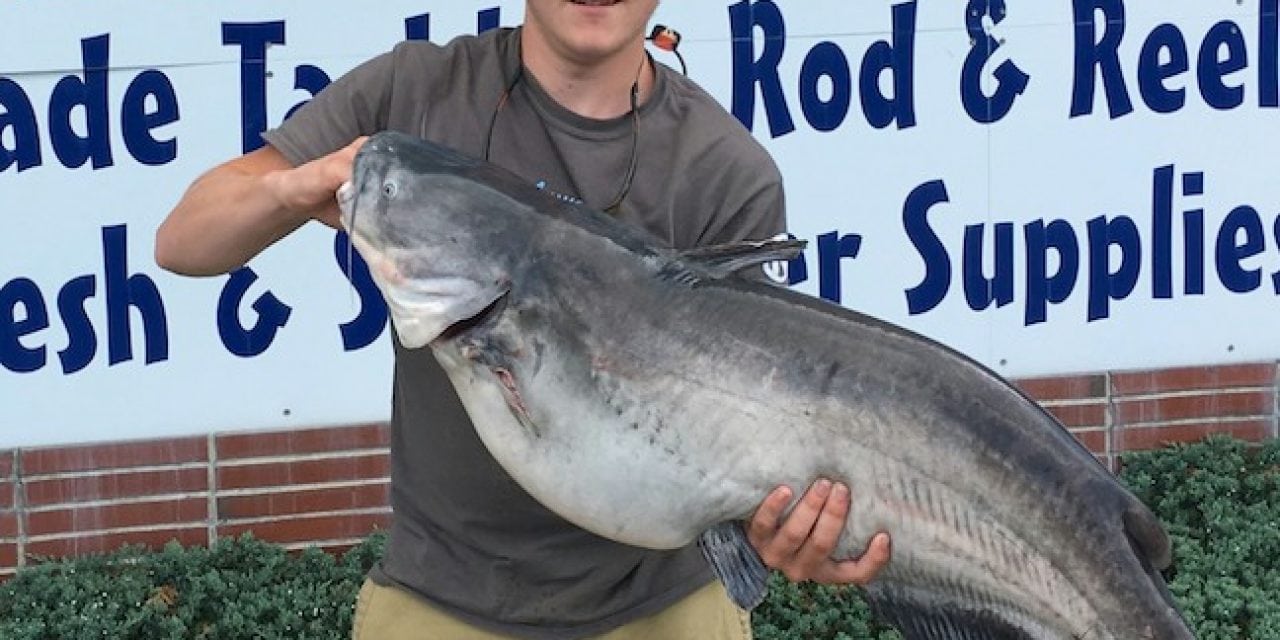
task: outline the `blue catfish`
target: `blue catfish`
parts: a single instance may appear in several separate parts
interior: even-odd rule
[[[609,539],[645,548],[674,549],[697,542],[739,606],[753,608],[765,595],[767,571],[747,541],[741,524],[773,487],[787,483],[798,497],[814,478],[826,477],[854,487],[851,510],[834,558],[857,556],[875,531],[888,531],[894,542],[894,558],[865,592],[875,611],[911,640],[992,639],[1178,640],[1192,637],[1158,573],[1170,563],[1170,543],[1159,521],[1050,415],[1000,377],[962,354],[901,328],[791,290],[742,276],[742,270],[795,255],[800,245],[790,241],[748,242],[681,252],[596,210],[555,198],[497,167],[400,133],[371,136],[356,156],[352,178],[338,193],[343,222],[385,298],[397,337],[406,348],[430,348],[443,366],[490,453],[529,494],[568,521]]]

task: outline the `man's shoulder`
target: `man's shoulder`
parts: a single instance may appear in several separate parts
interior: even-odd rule
[[[676,125],[683,141],[701,147],[699,155],[706,153],[738,166],[747,165],[771,172],[777,172],[771,156],[753,134],[714,97],[695,81],[664,66],[669,117]]]
[[[442,44],[426,40],[406,40],[399,43],[393,48],[391,55],[397,76],[416,75],[426,71],[438,72],[433,77],[464,76],[486,71],[500,72],[503,59],[507,56],[510,47],[518,46],[514,30],[509,28],[490,29],[480,35],[459,35]]]

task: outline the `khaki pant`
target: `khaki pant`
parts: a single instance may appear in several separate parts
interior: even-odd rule
[[[358,595],[353,628],[352,640],[509,640],[509,637],[476,628],[435,608],[422,599],[400,588],[377,585],[367,578]],[[751,640],[750,616],[731,603],[722,585],[717,581],[677,602],[665,610],[638,620],[598,637],[598,640]]]

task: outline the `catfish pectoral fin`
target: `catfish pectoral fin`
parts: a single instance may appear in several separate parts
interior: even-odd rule
[[[748,611],[759,605],[767,594],[768,571],[758,554],[749,542],[740,522],[728,521],[716,525],[702,534],[699,540],[700,546],[713,571],[724,585],[732,601],[741,608]]]

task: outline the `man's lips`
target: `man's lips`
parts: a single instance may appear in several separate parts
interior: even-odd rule
[[[572,4],[588,6],[610,6],[616,4],[622,0],[570,0]]]

